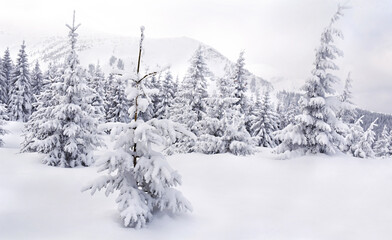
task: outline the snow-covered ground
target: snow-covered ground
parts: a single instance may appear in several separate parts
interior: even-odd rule
[[[260,149],[259,153],[246,157],[239,157],[228,154],[213,155],[191,154],[170,156],[168,160],[173,168],[177,169],[183,177],[182,193],[193,203],[194,213],[177,216],[162,215],[155,218],[145,229],[137,230],[122,227],[113,197],[106,198],[102,192],[91,197],[87,192],[81,193],[81,188],[98,176],[96,167],[67,169],[46,166],[40,163],[42,155],[34,153],[19,153],[20,134],[23,126],[19,123],[9,123],[6,127],[11,133],[3,137],[6,144],[0,151],[0,239],[96,239],[168,239],[172,240],[199,239],[307,239],[311,240],[320,239],[330,240],[347,239],[392,239],[392,159],[360,159],[343,156],[332,157],[320,156],[310,156],[286,160],[275,160],[273,155],[266,149]]]

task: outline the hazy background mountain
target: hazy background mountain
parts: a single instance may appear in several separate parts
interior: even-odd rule
[[[203,49],[204,55],[208,67],[211,73],[211,80],[224,76],[224,70],[226,65],[234,64],[235,60],[230,60],[212,47],[196,40],[186,37],[179,37],[177,38],[146,38],[144,45],[143,65],[152,68],[170,68],[174,76],[178,76],[181,80],[186,73],[189,64],[189,60],[200,45]],[[138,51],[139,37],[132,37],[116,36],[107,34],[80,36],[77,45],[78,54],[82,65],[86,67],[90,64],[94,64],[99,63],[106,74],[111,72],[110,58],[113,56],[124,61],[125,69],[131,70],[135,67]],[[39,60],[44,69],[49,62],[63,63],[68,47],[67,37],[50,37],[40,38],[36,38],[26,39],[26,47],[30,63]],[[4,33],[5,38],[0,43],[5,46],[9,44],[12,57],[17,54],[20,44],[13,41],[13,37],[9,34]],[[249,72],[249,81],[255,78],[256,88],[260,89],[264,86],[272,87],[269,82],[261,77]],[[210,88],[214,88],[215,84],[210,83]]]

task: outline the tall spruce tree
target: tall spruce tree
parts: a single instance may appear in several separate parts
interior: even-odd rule
[[[8,100],[8,83],[7,79],[3,70],[3,63],[1,57],[0,60],[0,104],[7,104]]]
[[[38,61],[37,60],[34,68],[31,74],[31,88],[32,92],[34,95],[38,95],[41,93],[43,86],[43,75]]]
[[[95,109],[94,115],[99,121],[100,122],[104,122],[105,118],[105,94],[104,89],[105,81],[105,77],[100,66],[99,61],[96,66],[92,65],[93,67],[91,71],[89,71],[88,75],[89,75],[88,79],[89,79],[88,83],[89,87],[93,90],[93,92],[90,97],[90,100],[91,104]]]
[[[356,108],[351,99],[352,99],[352,94],[351,90],[352,86],[352,82],[351,73],[349,73],[346,79],[344,88],[343,92],[339,97],[339,99],[341,103],[337,112],[337,117],[345,123],[350,124],[354,123],[357,114],[355,108]]]
[[[245,68],[244,69],[245,63],[244,52],[242,51],[239,56],[232,72],[233,76],[232,75],[232,79],[234,82],[235,89],[234,90],[234,97],[238,99],[238,100],[235,105],[239,106],[239,110],[241,114],[246,115],[244,114],[248,114],[249,106],[248,100],[246,95],[247,89],[247,77],[246,73]]]
[[[60,77],[57,67],[50,63],[44,77],[42,90],[39,95],[36,96],[36,101],[33,105],[36,110],[33,112],[25,126],[24,133],[24,140],[21,145],[21,152],[37,152],[47,154],[59,147],[58,145],[57,138],[59,138],[58,131],[58,123],[56,116],[55,108],[59,103],[59,90],[61,86]]]
[[[131,105],[131,101],[127,97],[125,92],[125,88],[128,84],[128,80],[113,74],[108,78],[112,78],[111,83],[112,81],[112,86],[108,92],[107,99],[107,110],[106,117],[108,122],[115,122],[130,123],[131,119],[128,113],[128,110]]]
[[[112,133],[116,140],[115,148],[113,152],[107,156],[106,161],[101,164],[101,171],[107,171],[107,174],[99,179],[94,183],[86,187],[84,190],[90,190],[93,195],[97,190],[106,189],[105,193],[108,195],[118,189],[119,194],[116,200],[122,221],[124,226],[129,227],[140,228],[144,226],[153,219],[153,215],[159,211],[169,211],[173,213],[192,211],[191,205],[174,186],[181,184],[181,178],[179,174],[170,167],[163,154],[153,149],[153,145],[157,144],[161,145],[168,141],[174,140],[179,132],[186,132],[183,127],[166,119],[152,119],[146,122],[139,118],[139,114],[147,109],[149,102],[148,89],[144,85],[144,81],[150,75],[155,73],[148,74],[142,77],[139,74],[142,50],[142,45],[144,37],[143,32],[144,28],[142,26],[137,70],[135,78],[129,80],[134,83],[127,86],[127,96],[133,100],[129,112],[132,117],[132,121],[112,131]]]
[[[94,160],[92,150],[101,144],[101,140],[97,133],[98,121],[94,117],[94,109],[88,102],[89,97],[93,92],[87,85],[86,79],[83,69],[79,66],[79,62],[76,50],[77,35],[76,31],[80,25],[75,26],[75,13],[74,13],[72,26],[66,25],[70,31],[68,36],[70,44],[69,52],[62,69],[58,75],[54,86],[57,91],[58,99],[54,106],[50,106],[45,113],[47,113],[47,121],[40,126],[43,136],[41,135],[33,139],[35,149],[41,149],[48,154],[42,161],[46,164],[54,166],[66,167],[87,166],[92,164]],[[40,113],[40,108],[36,111]]]
[[[174,100],[175,94],[175,84],[173,80],[173,77],[170,71],[171,70],[168,70],[165,75],[161,83],[161,85],[159,97],[159,101],[157,107],[157,112],[158,118],[163,119],[169,119],[170,117],[170,108],[172,105]]]
[[[3,121],[8,119],[8,115],[7,117],[6,112],[5,104],[0,103],[0,146],[1,148],[4,144],[4,142],[1,137],[8,132],[3,128],[3,126],[5,123],[5,121]]]
[[[2,74],[5,78],[7,80],[5,80],[7,87],[7,89],[5,103],[8,104],[10,92],[11,92],[11,80],[12,76],[14,69],[13,71],[14,66],[12,60],[10,56],[9,48],[8,47],[5,51],[4,56],[2,60]]]
[[[302,114],[295,117],[295,122],[289,125],[284,129],[277,132],[276,137],[282,142],[277,148],[277,153],[284,153],[288,151],[294,151],[301,154],[308,153],[321,153],[332,154],[338,151],[340,147],[344,144],[344,139],[341,133],[347,131],[347,125],[343,124],[336,116],[334,103],[339,102],[335,94],[334,84],[340,79],[331,72],[339,68],[333,61],[337,57],[343,55],[342,51],[337,48],[334,44],[334,37],[343,37],[342,33],[334,27],[335,23],[342,17],[344,8],[339,6],[337,11],[332,18],[330,24],[321,35],[321,44],[316,52],[315,67],[312,71],[312,77],[308,79],[303,88],[305,93],[300,102],[302,109]]]
[[[276,141],[273,136],[273,133],[278,130],[278,122],[279,122],[277,113],[274,109],[270,99],[270,91],[267,89],[264,93],[263,100],[258,99],[256,104],[253,110],[250,122],[251,122],[251,135],[256,139],[258,146],[270,147],[272,148],[276,146]]]
[[[199,46],[190,61],[191,64],[185,77],[183,81],[183,88],[182,97],[186,104],[190,106],[191,110],[194,114],[195,118],[193,119],[187,119],[187,124],[197,136],[198,131],[196,123],[202,120],[206,112],[206,98],[208,97],[207,86],[207,78],[210,74],[204,59],[203,55],[203,51],[201,46]]]
[[[33,97],[31,89],[31,80],[28,62],[27,55],[25,49],[25,43],[24,41],[19,52],[16,65],[11,79],[11,90],[9,96],[8,108],[10,119],[14,121],[20,121],[27,122],[30,116],[32,111],[32,107]]]

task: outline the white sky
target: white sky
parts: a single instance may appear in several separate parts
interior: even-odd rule
[[[309,77],[314,57],[314,49],[318,46],[320,34],[334,12],[338,3],[343,1],[331,0],[187,0],[160,1],[146,0],[142,1],[116,0],[69,0],[65,1],[43,0],[14,0],[0,3],[0,31],[18,33],[22,35],[65,35],[67,30],[63,25],[70,22],[73,10],[77,10],[77,18],[86,32],[104,32],[131,36],[138,35],[139,25],[145,25],[147,37],[174,37],[187,36],[203,42],[213,47],[232,60],[236,59],[240,51],[244,49],[248,68],[253,72],[273,82],[281,80],[288,87],[298,87]],[[347,3],[353,8],[346,11],[345,17],[338,23],[345,36],[344,41],[339,41],[338,45],[345,53],[345,57],[337,61],[342,70],[338,74],[344,80],[349,70],[354,80],[354,100],[359,106],[372,110],[392,113],[392,46],[392,0],[352,0]]]

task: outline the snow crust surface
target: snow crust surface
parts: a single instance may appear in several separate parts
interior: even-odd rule
[[[96,167],[67,169],[47,166],[40,163],[44,155],[33,153],[19,153],[19,143],[23,140],[20,136],[24,124],[11,122],[4,126],[10,133],[3,137],[5,145],[0,151],[0,239],[146,239],[196,239],[313,239],[337,240],[342,239],[389,239],[392,235],[392,190],[392,159],[361,159],[340,155],[333,157],[321,155],[300,157],[287,160],[275,160],[269,149],[261,148],[255,155],[244,157],[227,154],[208,155],[198,154],[180,154],[167,157],[169,164],[182,175],[183,185],[178,189],[191,201],[194,210],[192,214],[158,216],[146,228],[139,230],[122,227],[113,196],[106,197],[104,193],[98,193],[93,197],[87,193],[81,193],[82,187],[98,177]],[[100,149],[94,153],[100,155],[104,154],[105,149]]]

